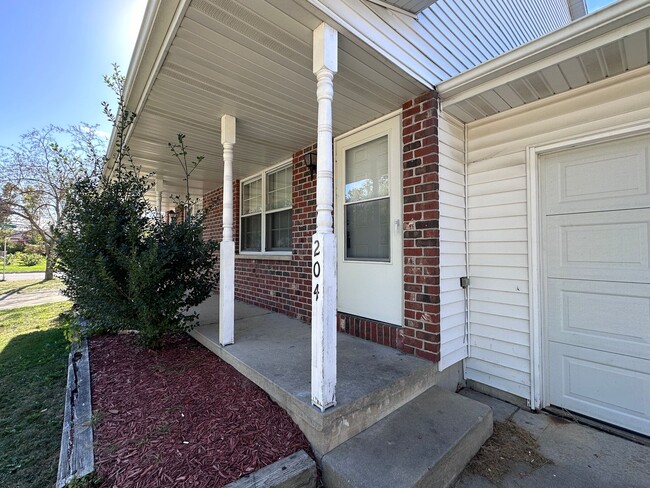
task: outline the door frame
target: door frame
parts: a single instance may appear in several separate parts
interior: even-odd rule
[[[617,126],[606,130],[591,132],[572,137],[538,145],[530,145],[526,147],[527,199],[528,255],[530,359],[531,382],[530,395],[527,401],[531,409],[542,409],[549,405],[548,398],[549,387],[548,376],[545,372],[547,361],[546,339],[544,309],[545,289],[544,285],[545,265],[542,255],[542,244],[540,240],[545,235],[542,231],[542,217],[540,169],[541,157],[548,154],[590,145],[618,140],[641,135],[650,134],[650,119],[639,122]]]
[[[340,232],[346,228],[339,225],[343,220],[340,207],[340,186],[345,176],[342,171],[345,163],[338,160],[338,147],[341,141],[360,133],[387,123],[396,125],[387,132],[389,136],[389,147],[394,142],[398,158],[397,164],[398,170],[395,176],[397,186],[399,190],[397,195],[391,194],[391,208],[394,203],[399,208],[398,213],[400,228],[403,224],[403,186],[402,145],[402,108],[392,112],[338,136],[333,141],[335,162],[334,167],[334,231],[336,236],[337,254],[337,266],[339,260],[343,261],[345,259],[340,248]],[[404,240],[402,231],[396,241],[397,249],[391,248],[391,260],[387,263],[376,263],[382,265],[399,266],[400,273],[399,287],[400,293],[399,320],[395,325],[402,326],[404,318],[404,265],[403,254]],[[336,275],[339,282],[344,278],[339,270]],[[380,320],[376,318],[370,318],[370,320],[376,320],[380,322],[393,323],[393,321]],[[342,313],[364,316],[343,310]],[[391,143],[391,133],[396,140]],[[372,140],[378,136],[374,135],[367,139]],[[391,162],[389,158],[389,172],[391,167]],[[393,128],[397,131],[393,135]],[[392,222],[390,228],[392,229]]]

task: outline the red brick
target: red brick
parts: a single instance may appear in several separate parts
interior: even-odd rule
[[[402,212],[404,219],[403,245],[404,249],[404,322],[401,327],[340,313],[337,322],[339,330],[434,361],[439,359],[440,306],[439,301],[439,257],[438,152],[437,93],[429,92],[403,104],[402,120],[403,202]],[[293,255],[291,261],[236,260],[236,299],[286,314],[309,323],[311,316],[311,235],[315,227],[315,199],[316,183],[302,163],[303,154],[315,150],[315,144],[295,152],[293,159]],[[204,194],[204,205],[216,205],[206,219],[205,238],[221,239],[222,227],[222,188]],[[233,185],[235,201],[234,235],[237,242],[239,234],[239,181]]]

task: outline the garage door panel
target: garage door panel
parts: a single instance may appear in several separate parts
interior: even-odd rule
[[[549,363],[556,365],[551,369],[550,386],[550,403],[571,410],[588,413],[591,417],[645,434],[650,436],[650,368],[650,361],[601,352],[595,355],[588,349],[553,342],[549,342]]]
[[[547,251],[546,256],[548,276],[552,278],[563,278],[631,282],[650,283],[649,243],[650,239],[650,212],[644,209],[549,216],[546,220]]]
[[[547,292],[548,303],[554,305],[547,307],[548,340],[589,348],[598,351],[607,351],[629,356],[633,356],[650,360],[650,285],[588,281],[548,279]]]
[[[543,168],[547,183],[544,195],[548,214],[557,214],[589,211],[637,208],[650,198],[650,137],[643,136],[628,141],[595,145],[561,153],[549,158],[549,163]]]
[[[641,136],[572,149],[544,156],[540,163],[543,244],[545,376],[545,402],[650,436],[650,135]]]

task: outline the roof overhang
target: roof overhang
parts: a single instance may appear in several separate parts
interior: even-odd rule
[[[316,78],[312,71],[313,30],[324,21],[336,25],[326,14],[300,0],[156,0],[149,3],[134,55],[125,82],[125,101],[128,109],[137,112],[137,119],[128,134],[128,142],[134,159],[144,173],[154,172],[164,183],[164,195],[179,194],[183,191],[183,174],[166,143],[175,142],[177,133],[183,133],[190,148],[189,157],[204,155],[205,159],[191,177],[191,191],[196,197],[221,186],[223,175],[220,118],[227,113],[238,119],[233,169],[235,180],[244,178],[291,157],[294,152],[315,143],[317,136],[317,111]],[[400,108],[404,102],[425,92],[427,87],[382,56],[371,47],[347,31],[341,30],[339,36],[339,69],[334,79],[333,134],[339,135]],[[110,161],[104,174],[111,171]]]
[[[414,16],[421,12],[421,11],[435,3],[438,0],[364,0],[404,14]]]
[[[572,23],[565,27],[441,83],[437,86],[442,102],[442,109],[463,121],[468,123],[607,78],[645,66],[650,62],[650,4],[645,0],[624,0],[598,11]]]

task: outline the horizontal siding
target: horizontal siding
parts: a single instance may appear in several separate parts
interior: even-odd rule
[[[529,310],[526,147],[550,143],[638,121],[650,121],[650,70],[645,70],[637,76],[625,76],[618,84],[614,79],[575,91],[569,95],[559,95],[552,101],[543,101],[468,125],[468,163],[467,172],[468,194],[469,265],[471,278],[470,303],[470,356],[466,362],[465,377],[528,399],[531,394],[530,350],[531,344]]]
[[[470,356],[466,362],[466,378],[526,398],[531,396],[529,296],[527,186],[526,147],[550,143],[634,122],[650,120],[650,70],[645,69],[634,75],[621,76],[620,81],[610,80],[520,108],[468,125],[468,201],[469,267],[471,279],[470,300]]]
[[[464,135],[464,126],[443,112],[439,120],[439,144],[440,160],[439,164],[440,224],[441,332],[441,359],[439,365],[441,370],[465,358],[467,354],[466,333],[466,309],[465,292],[460,286],[460,277],[466,276],[465,215]]]

